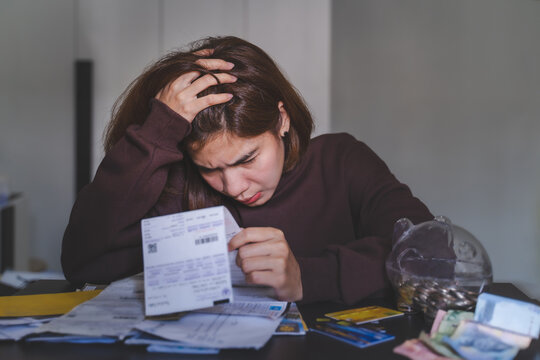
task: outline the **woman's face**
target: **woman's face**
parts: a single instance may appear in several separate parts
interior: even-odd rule
[[[277,135],[268,131],[260,135],[248,138],[243,138],[227,133],[220,134],[210,140],[201,148],[189,152],[193,161],[198,168],[201,175],[210,186],[221,193],[247,206],[255,207],[265,204],[273,195],[281,177],[283,169],[285,151],[282,139]],[[288,115],[282,113],[282,124],[279,136],[289,129]]]

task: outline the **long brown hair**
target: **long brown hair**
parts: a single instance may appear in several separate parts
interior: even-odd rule
[[[193,209],[219,204],[221,196],[206,184],[189,158],[187,150],[203,147],[210,138],[224,131],[240,137],[253,137],[269,131],[277,136],[281,123],[278,101],[282,101],[290,119],[289,133],[284,137],[285,155],[284,171],[288,171],[296,165],[307,148],[313,126],[312,117],[302,98],[281,72],[273,60],[260,48],[246,41],[236,37],[209,37],[191,44],[189,51],[176,51],[168,54],[149,67],[127,88],[114,105],[112,117],[105,134],[105,151],[108,152],[125,133],[128,126],[143,123],[150,112],[150,100],[166,85],[181,75],[191,71],[198,71],[202,74],[214,73],[195,63],[199,58],[215,58],[234,63],[234,68],[228,72],[239,79],[234,83],[215,85],[198,94],[202,96],[211,93],[232,93],[234,96],[229,102],[209,107],[197,114],[192,123],[192,131],[180,145],[185,155],[185,185],[183,191],[184,208]],[[212,55],[199,55],[203,49],[213,49]],[[170,193],[175,191],[167,187],[166,192]]]

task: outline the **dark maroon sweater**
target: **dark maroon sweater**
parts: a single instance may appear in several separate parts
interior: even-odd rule
[[[271,226],[282,230],[300,266],[304,298],[304,302],[327,300],[342,301],[350,304],[384,289],[388,284],[383,263],[390,250],[393,225],[399,218],[406,217],[415,223],[432,219],[432,215],[423,203],[413,196],[407,187],[396,180],[382,160],[364,144],[347,134],[330,134],[313,138],[306,153],[295,169],[284,174],[272,198],[261,207],[248,207],[230,200],[225,203],[241,227]],[[183,188],[183,155],[177,146],[192,128],[188,122],[165,105],[152,99],[152,109],[143,126],[130,126],[126,134],[103,159],[93,181],[79,193],[64,236],[62,250],[62,265],[67,279],[75,283],[106,283],[143,271],[142,258],[140,220],[146,217],[168,214],[182,211],[181,196],[161,196],[167,180],[181,192]]]

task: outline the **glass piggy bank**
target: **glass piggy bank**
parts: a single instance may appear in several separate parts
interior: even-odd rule
[[[472,311],[476,304],[477,297],[492,281],[492,267],[489,257],[481,243],[470,233],[461,227],[451,224],[450,220],[438,215],[434,220],[415,225],[405,217],[395,222],[393,238],[393,247],[386,262],[386,270],[393,287],[397,295],[397,305],[399,310],[406,312],[415,312],[422,311],[429,318],[434,318],[438,309],[446,310],[451,309]]]

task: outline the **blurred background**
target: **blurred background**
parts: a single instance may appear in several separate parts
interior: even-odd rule
[[[10,246],[3,244],[0,259],[18,270],[60,270],[61,239],[76,195],[75,61],[88,59],[92,64],[91,84],[90,175],[94,173],[102,157],[102,137],[114,100],[143,69],[168,51],[208,35],[237,35],[260,46],[273,57],[305,98],[316,120],[316,134],[348,131],[374,149],[402,181],[438,215],[445,215],[474,234],[484,245],[492,260],[495,281],[512,282],[532,297],[540,297],[540,0],[177,0],[0,0],[0,189],[9,188],[15,216],[3,217],[1,233],[14,240]],[[7,217],[16,224],[7,231]],[[7,253],[15,253],[15,260],[7,260]]]

